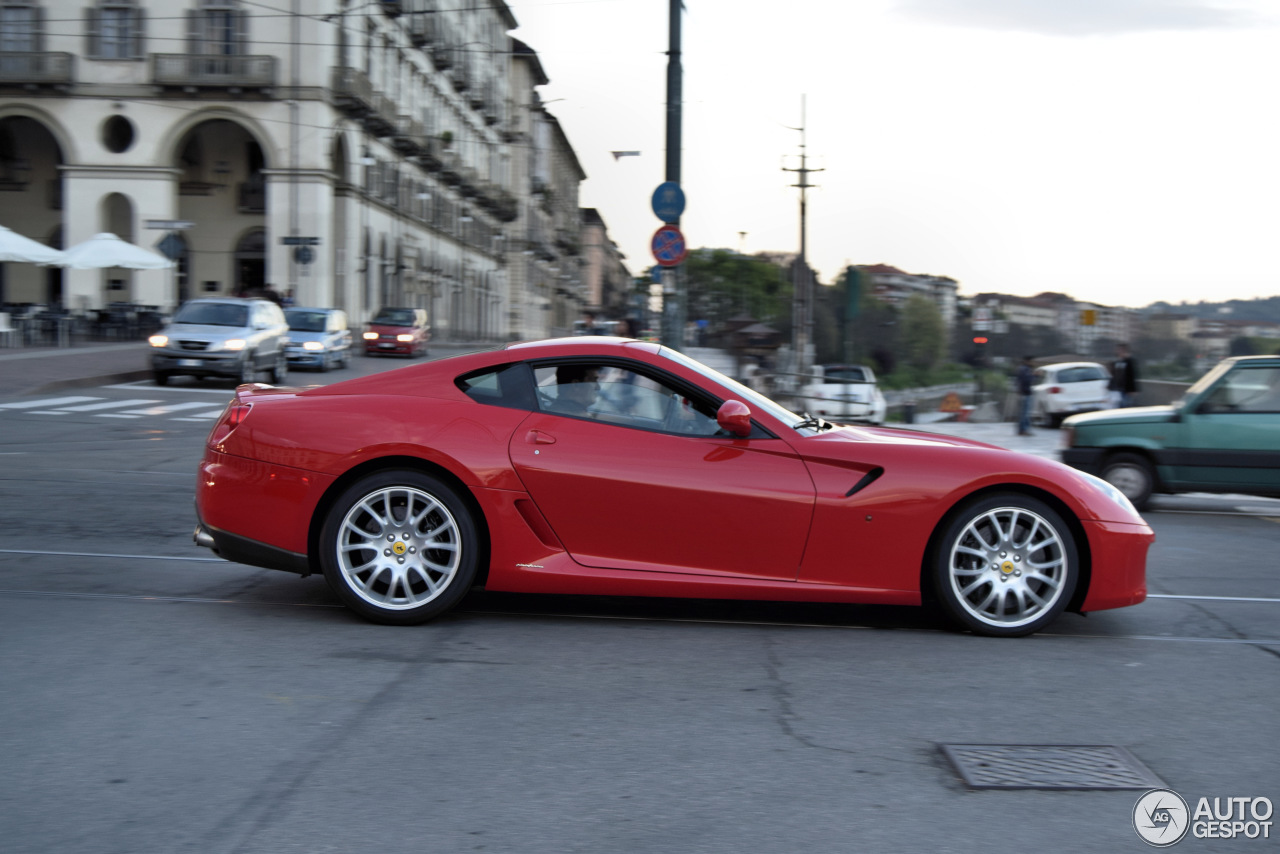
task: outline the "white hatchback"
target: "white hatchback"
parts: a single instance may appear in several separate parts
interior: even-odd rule
[[[1111,406],[1108,390],[1110,375],[1106,367],[1096,362],[1073,362],[1046,365],[1034,370],[1033,379],[1031,416],[1034,423],[1056,427],[1068,416],[1076,413],[1107,409]]]
[[[872,370],[867,366],[830,364],[815,367],[816,377],[800,388],[796,408],[813,415],[825,417],[838,421],[854,421],[879,425],[884,423],[887,406]]]

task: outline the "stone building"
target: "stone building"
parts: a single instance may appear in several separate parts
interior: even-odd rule
[[[8,264],[0,301],[61,304],[76,311],[121,301],[171,308],[187,298],[264,290],[291,291],[297,303],[345,308],[357,323],[384,304],[427,308],[438,339],[491,342],[567,330],[584,301],[577,272],[578,184],[585,178],[567,139],[534,90],[548,81],[532,51],[508,34],[518,24],[504,0],[316,0],[266,5],[235,0],[88,0],[5,0],[0,25],[0,222],[43,243],[66,247],[105,231],[150,248],[172,232],[177,265],[171,271],[59,270]]]

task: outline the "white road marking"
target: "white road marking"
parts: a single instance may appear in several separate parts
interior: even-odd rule
[[[1252,597],[1206,596],[1167,594],[1148,594],[1148,599],[1165,599],[1211,601],[1223,601],[1265,603],[1280,603],[1280,598]]]
[[[128,399],[130,400],[109,401],[68,407],[64,407],[59,411],[70,412],[84,412],[102,409],[119,408],[130,406],[135,406],[156,403],[160,401],[145,399]]]
[[[47,399],[14,403],[0,404],[0,409],[33,409],[39,407],[49,407],[66,405],[91,401],[102,400],[98,397],[82,396]]]
[[[131,410],[121,414],[138,416],[151,415],[165,415],[180,411],[198,408],[207,408],[210,404],[206,402],[189,402],[185,403],[172,404],[152,407],[144,409]]]

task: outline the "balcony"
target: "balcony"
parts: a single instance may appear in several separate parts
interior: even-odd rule
[[[425,129],[421,122],[408,115],[401,114],[397,118],[396,128],[393,134],[392,144],[402,155],[411,156],[420,154],[426,143],[426,136]]]
[[[276,56],[237,56],[178,54],[151,54],[152,82],[159,87],[193,92],[203,89],[221,89],[236,93],[247,90],[267,92],[276,86]]]
[[[0,86],[7,87],[20,86],[30,89],[42,87],[65,88],[70,86],[74,77],[74,55],[66,52],[5,52],[0,55]]]
[[[397,129],[397,112],[395,102],[381,93],[375,91],[371,97],[371,111],[364,116],[364,123],[367,130],[376,137],[384,137],[392,135]]]
[[[400,0],[381,0],[379,5],[387,16],[393,18],[399,17],[404,11]]]
[[[333,67],[331,73],[331,87],[334,104],[337,108],[351,115],[361,117],[373,110],[374,94],[371,83],[363,71],[350,67]]]
[[[454,62],[453,50],[442,41],[432,44],[430,53],[432,62],[434,66],[437,70],[444,70],[453,66]]]

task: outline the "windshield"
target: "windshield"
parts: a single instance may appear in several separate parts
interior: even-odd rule
[[[375,316],[371,322],[376,324],[400,326],[413,326],[415,323],[415,315],[413,310],[409,309],[383,309]]]
[[[172,320],[176,323],[225,326],[242,328],[248,326],[248,306],[227,303],[212,303],[190,302],[180,308]]]
[[[285,311],[286,316],[290,330],[302,332],[325,332],[327,315],[323,312],[305,311]]]
[[[703,376],[730,389],[751,408],[767,412],[774,418],[788,425],[796,425],[802,418],[774,401],[709,367],[679,352],[663,346],[660,350],[661,355],[694,370]]]
[[[1175,408],[1182,408],[1187,400],[1199,396],[1212,385],[1232,366],[1232,362],[1222,361],[1193,384],[1174,405]]]
[[[824,383],[828,384],[841,383],[864,383],[871,382],[866,373],[862,368],[854,366],[828,366],[824,368]]]

